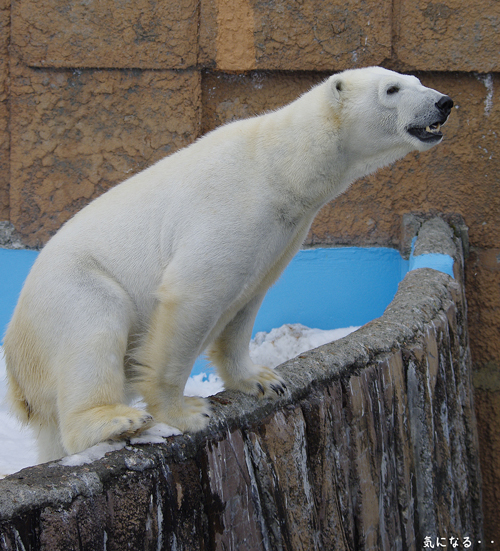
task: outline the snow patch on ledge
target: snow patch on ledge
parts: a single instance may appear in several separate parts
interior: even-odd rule
[[[71,466],[72,467],[90,463],[96,460],[103,458],[108,453],[124,448],[128,443],[125,439],[118,441],[110,441],[102,442],[83,451],[63,458],[57,463],[53,465]],[[180,430],[162,423],[158,423],[143,432],[137,436],[129,439],[130,444],[134,445],[139,444],[152,444],[163,443],[167,437],[181,434]]]

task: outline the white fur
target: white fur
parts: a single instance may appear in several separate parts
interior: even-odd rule
[[[303,242],[314,216],[323,205],[346,190],[354,180],[396,160],[411,151],[430,148],[405,130],[410,123],[431,124],[436,102],[443,95],[422,86],[418,80],[376,67],[336,74],[284,108],[262,116],[228,124],[105,193],[70,220],[44,247],[27,279],[5,338],[10,400],[19,417],[39,430],[40,458],[46,460],[78,452],[101,441],[138,433],[154,420],[191,432],[205,428],[210,410],[205,399],[183,397],[183,390],[195,359],[206,347],[227,387],[255,395],[283,393],[284,384],[276,372],[251,362],[247,348],[256,314],[268,287],[275,281]],[[127,406],[130,393],[140,393],[147,404],[147,412]],[[399,86],[399,93],[389,96],[385,93],[390,84]]]

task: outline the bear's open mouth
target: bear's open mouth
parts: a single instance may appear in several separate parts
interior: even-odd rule
[[[438,141],[444,136],[440,130],[441,126],[446,121],[437,121],[425,127],[409,127],[408,132],[422,141],[427,142],[434,141]]]

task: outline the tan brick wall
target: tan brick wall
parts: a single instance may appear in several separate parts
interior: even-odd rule
[[[68,2],[64,0],[17,0],[12,4],[12,42],[17,48],[25,65],[38,67],[161,68],[184,68],[194,66],[197,60],[198,4],[196,0],[155,1],[147,0],[135,0],[131,2],[117,2],[113,0],[100,0],[96,2]]]
[[[426,0],[397,0],[396,5],[395,32],[394,48],[396,57],[410,68],[433,71],[472,71],[483,72],[498,71],[500,67],[500,58],[498,54],[500,47],[500,3],[496,0],[478,0],[474,1],[448,0],[433,2]]]
[[[9,151],[10,139],[8,125],[9,127],[8,93],[9,63],[8,49],[10,36],[10,15],[9,2],[6,0],[0,0],[0,220],[9,220],[9,183],[10,179],[9,166]]]
[[[236,75],[212,72],[205,74],[203,80],[203,113],[202,128],[205,133],[227,122],[250,117],[271,110],[276,109],[292,101],[326,78],[328,73],[305,72],[283,73],[257,71],[247,74]]]
[[[391,56],[391,2],[387,0],[360,3],[355,0],[339,2],[308,1],[302,2],[246,0],[203,0],[201,42],[202,59],[206,63],[212,62],[221,71],[241,72],[254,69],[271,70],[328,70],[380,64]],[[207,26],[217,26],[208,32]]]
[[[307,70],[326,70],[346,68],[356,66],[380,64],[384,59],[390,57],[391,49],[391,0],[367,2],[359,2],[355,0],[346,0],[342,2],[323,2],[319,1],[299,2],[275,2],[276,9],[269,9],[271,3],[254,0],[255,39],[256,47],[257,67],[264,69]]]
[[[139,0],[135,2],[66,2],[59,0],[0,0],[0,219],[12,221],[28,245],[41,245],[76,211],[111,186],[222,123],[276,108],[290,101],[335,70],[376,64],[417,74],[424,83],[451,95],[457,104],[445,129],[445,142],[426,154],[413,154],[398,163],[354,184],[348,192],[322,209],[309,234],[308,243],[399,246],[402,214],[410,211],[460,213],[469,227],[472,252],[465,266],[472,354],[478,380],[491,382],[476,389],[486,487],[500,487],[500,455],[486,453],[500,402],[500,244],[499,125],[500,4],[495,0],[385,1],[255,0]],[[500,508],[500,496],[485,493],[486,516]],[[487,527],[500,535],[493,517]]]
[[[64,70],[50,71],[30,68],[20,63],[12,64],[11,136],[11,220],[30,246],[42,244],[67,220],[92,199],[113,186],[179,148],[189,144],[200,131],[200,76],[198,71],[175,72],[171,71]]]

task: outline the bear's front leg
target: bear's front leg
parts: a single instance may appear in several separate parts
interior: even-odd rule
[[[159,300],[150,321],[148,331],[134,356],[137,374],[135,386],[146,402],[148,411],[156,421],[175,427],[183,431],[195,432],[203,429],[208,425],[210,413],[208,401],[199,397],[187,397],[183,395],[186,383],[205,336],[210,329],[210,322],[200,312],[200,307],[194,301],[187,298],[183,300],[165,283],[159,288],[157,295]]]
[[[286,386],[282,378],[271,368],[253,363],[249,355],[249,344],[255,319],[265,294],[261,294],[255,297],[244,307],[238,313],[227,325],[212,345],[208,353],[208,357],[217,368],[219,374],[223,380],[226,389],[238,390],[250,395],[261,397],[266,396],[279,396],[285,394]]]

